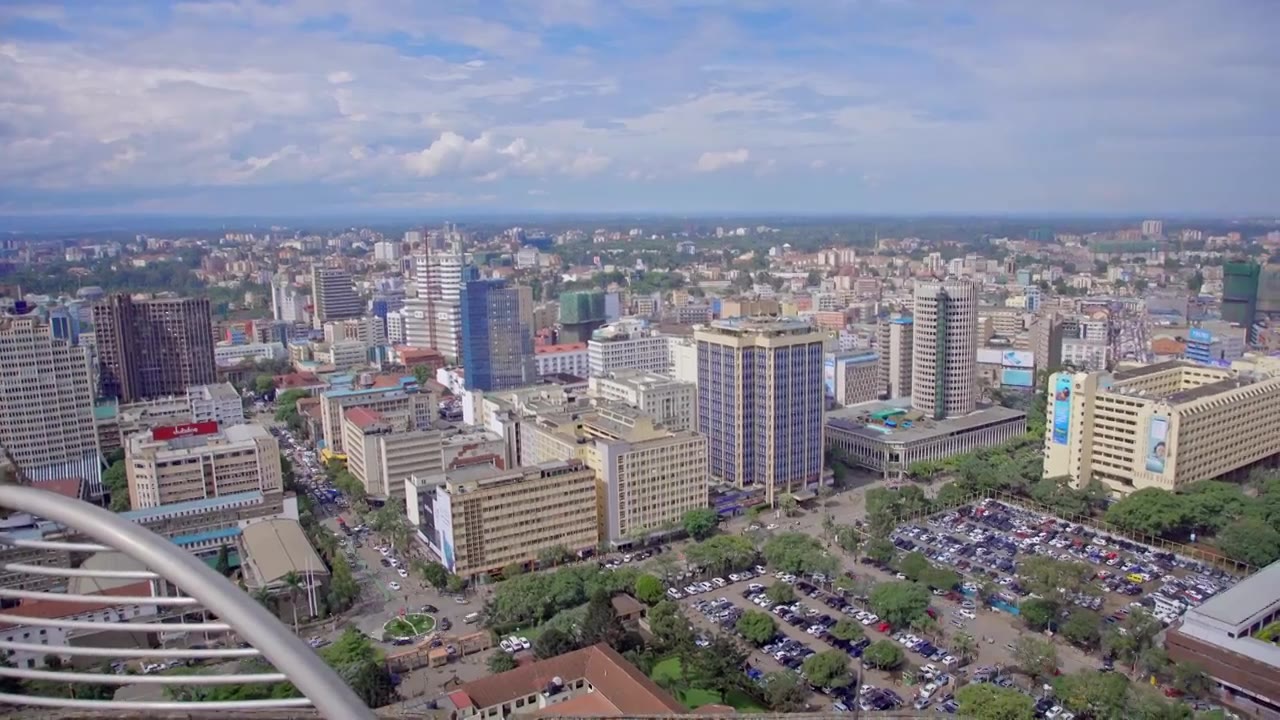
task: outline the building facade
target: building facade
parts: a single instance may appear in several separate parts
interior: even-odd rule
[[[431,546],[447,569],[460,576],[470,578],[499,571],[511,564],[530,565],[536,561],[540,552],[557,547],[573,552],[594,549],[598,543],[595,473],[581,461],[573,460],[504,470],[487,465],[455,469],[446,474],[445,482],[436,488],[433,505],[435,536]]]
[[[1080,487],[1095,479],[1124,494],[1151,486],[1173,491],[1195,481],[1234,476],[1280,453],[1280,435],[1274,432],[1275,418],[1280,417],[1280,375],[1206,366],[1184,361],[1174,361],[1115,372],[1057,373],[1050,377],[1044,471],[1046,477],[1069,477]]]
[[[464,284],[460,298],[462,329],[461,336],[465,386],[467,390],[492,391],[524,386],[533,383],[537,377],[530,319],[532,311],[529,288],[509,286],[504,279],[470,280]]]
[[[563,343],[554,345],[538,346],[534,348],[536,370],[538,377],[560,374],[566,374],[585,378],[590,374],[587,345],[584,341],[580,343]]]
[[[698,348],[697,431],[708,439],[711,477],[738,487],[763,486],[768,503],[775,502],[775,491],[788,491],[820,480],[823,469],[822,423],[825,404],[823,389],[825,335],[795,319],[758,319],[721,320],[694,332]]]
[[[976,359],[978,346],[977,285],[967,281],[919,282],[914,289],[913,304],[912,399],[914,408],[936,419],[962,416],[974,411],[979,392],[976,380]]]
[[[343,445],[347,459],[348,470],[362,483],[368,496],[382,501],[394,497],[404,498],[404,480],[414,476],[434,476],[444,470],[444,435],[440,430],[416,428],[417,420],[409,410],[381,412],[365,407],[353,407],[343,413]]]
[[[222,426],[241,424],[245,422],[244,407],[242,397],[230,383],[194,386],[187,389],[187,400],[192,422],[202,422],[213,421]]]
[[[881,394],[890,398],[910,397],[912,389],[912,357],[914,340],[913,321],[911,317],[894,317],[882,322],[877,326],[878,382]]]
[[[405,320],[404,325],[405,343],[414,347],[435,349],[451,362],[458,362],[460,358],[461,328],[460,296],[463,280],[464,257],[460,253],[431,252],[415,257],[415,273],[416,297],[407,299],[404,306]]]
[[[361,317],[365,311],[365,304],[355,290],[351,275],[347,272],[339,268],[316,265],[311,268],[312,299],[314,316],[314,326],[318,329],[323,327],[325,323]]]
[[[414,378],[409,377],[392,386],[340,389],[322,393],[320,399],[323,433],[323,450],[325,457],[341,456],[345,453],[342,429],[343,413],[350,408],[363,407],[380,412],[393,413],[408,412],[415,420],[415,429],[428,429],[437,417],[438,399],[433,393],[418,386]]]
[[[693,429],[695,420],[696,385],[675,380],[665,375],[638,370],[618,370],[605,377],[593,377],[589,379],[589,387],[592,395],[602,400],[621,403],[643,411],[669,430],[676,432]]]
[[[877,400],[880,396],[880,362],[879,355],[873,351],[831,355],[824,362],[824,383],[827,395],[839,406],[847,406]]]
[[[636,369],[662,373],[668,371],[671,361],[668,338],[652,331],[646,321],[633,319],[620,321],[595,331],[588,343],[589,370],[592,375],[605,375],[619,369]]]
[[[261,425],[239,425],[221,428],[210,422],[157,428],[148,433],[139,433],[128,438],[125,461],[132,509],[142,509],[187,501],[202,500],[249,492],[258,492],[266,495],[282,493],[283,485],[279,446],[274,436]]]
[[[33,480],[77,477],[85,480],[93,497],[101,495],[101,449],[95,420],[94,389],[87,349],[53,337],[50,327],[32,313],[0,316],[0,451],[0,465],[14,463],[21,475]]]
[[[187,387],[216,383],[213,332],[208,298],[137,298],[118,293],[93,307],[101,395],[129,403],[148,399],[185,394]]]

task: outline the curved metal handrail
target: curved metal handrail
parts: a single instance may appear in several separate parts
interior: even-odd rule
[[[291,682],[306,697],[274,700],[194,703],[85,700],[0,694],[0,703],[46,707],[124,710],[179,710],[192,708],[234,710],[314,706],[322,716],[336,720],[371,720],[376,716],[322,659],[267,610],[207,565],[165,539],[102,508],[27,486],[0,485],[0,506],[28,513],[66,526],[99,543],[64,543],[0,538],[0,543],[18,547],[79,551],[117,551],[142,563],[149,571],[187,592],[191,598],[146,598],[150,604],[189,610],[185,605],[200,604],[224,622],[211,623],[97,623],[59,619],[55,620],[0,614],[0,622],[106,631],[212,632],[234,630],[251,642],[255,650],[230,651],[184,650],[118,652],[115,657],[142,657],[233,658],[261,654],[277,672],[238,676],[181,676],[141,677],[117,676],[114,681],[103,675],[9,668],[0,668],[0,676],[73,682],[208,685],[230,682]],[[71,602],[86,598],[42,592],[3,590],[0,595]],[[62,569],[68,577],[149,577],[144,574]],[[98,656],[96,649],[39,646],[54,654]],[[4,649],[25,649],[22,643],[2,642]],[[123,602],[140,598],[119,597]],[[44,567],[44,575],[55,574]]]

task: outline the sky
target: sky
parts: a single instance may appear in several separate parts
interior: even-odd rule
[[[195,214],[212,216],[471,212],[848,213],[1168,213],[1200,215],[1280,212],[1280,3],[1275,0],[329,0],[70,0],[63,2],[0,0],[0,215]]]

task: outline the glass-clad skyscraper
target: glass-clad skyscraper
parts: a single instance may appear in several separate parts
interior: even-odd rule
[[[470,390],[494,391],[532,384],[537,378],[532,339],[532,305],[530,288],[521,286],[509,286],[504,279],[479,280],[469,273],[460,293],[461,317],[461,353],[463,361],[465,387]]]

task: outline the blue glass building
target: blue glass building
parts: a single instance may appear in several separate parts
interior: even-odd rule
[[[476,279],[474,269],[464,275],[464,282],[460,294],[461,330],[461,353],[464,371],[464,384],[467,389],[489,391],[525,386],[534,383],[537,377],[533,350],[531,292],[527,287],[509,286],[506,281],[498,279],[484,280]]]

